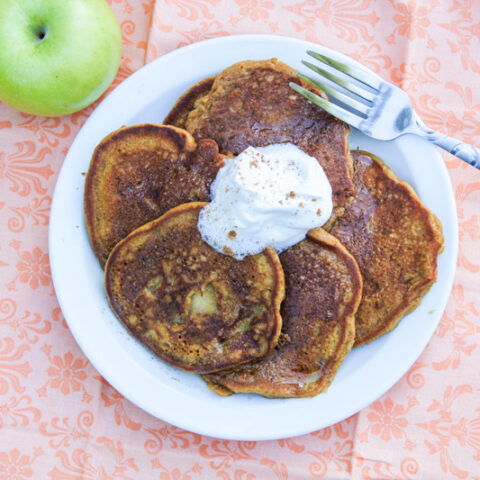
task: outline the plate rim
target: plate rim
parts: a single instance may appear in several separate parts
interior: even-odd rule
[[[380,395],[376,392],[363,402],[362,406],[355,405],[349,411],[345,410],[327,423],[315,422],[307,429],[303,426],[273,433],[257,432],[247,436],[237,433],[230,434],[221,428],[206,429],[189,421],[183,413],[171,412],[163,412],[161,416],[130,391],[127,386],[113,378],[105,364],[93,355],[88,345],[83,340],[74,322],[69,321],[69,315],[64,313],[65,319],[75,340],[94,368],[118,391],[127,399],[151,415],[184,429],[208,436],[236,440],[271,440],[305,434],[338,422],[361,410],[385,393],[404,376],[427,345],[437,327],[447,303],[453,284],[456,269],[449,267],[446,288],[447,294],[442,298],[441,313],[423,345],[410,355],[414,360],[405,363],[401,373],[382,384]],[[344,58],[353,61],[353,59],[327,47],[296,38],[276,35],[243,34],[220,37],[201,41],[172,51],[156,59],[138,70],[122,82],[97,106],[77,134],[71,145],[58,176],[52,199],[49,227],[49,257],[53,283],[62,312],[66,312],[70,309],[65,303],[65,297],[61,293],[64,287],[61,281],[57,263],[55,229],[58,228],[55,220],[58,216],[59,202],[58,190],[69,167],[71,152],[75,152],[81,139],[81,132],[95,122],[95,118],[112,104],[125,88],[134,83],[161,62],[205,47],[214,48],[216,44],[241,42],[264,41],[291,42],[308,47],[316,46],[333,53],[340,58]],[[447,169],[439,153],[434,149],[440,174],[443,178],[448,191],[446,193],[453,202],[453,221],[452,225],[454,241],[452,247],[455,266],[458,253],[458,222],[453,191]]]

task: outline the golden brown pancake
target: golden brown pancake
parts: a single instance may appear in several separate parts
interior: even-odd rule
[[[185,125],[189,112],[194,109],[195,103],[197,100],[207,95],[210,91],[216,77],[209,77],[197,83],[183,94],[176,102],[163,122],[165,125],[173,125],[183,129],[185,129]]]
[[[270,354],[263,359],[203,377],[211,389],[222,395],[234,393],[256,393],[269,397],[310,397],[327,390],[344,358],[351,350],[355,336],[355,325],[354,316],[361,298],[362,281],[357,264],[341,243],[322,229],[310,230],[305,240],[289,248],[279,255],[285,275],[286,296],[281,308],[283,325],[279,343]]]
[[[313,104],[289,87],[289,82],[295,82],[316,93],[323,95],[320,91],[298,78],[293,69],[275,59],[263,61],[244,61],[229,67],[216,77],[209,92],[205,93],[211,78],[199,83],[182,96],[164,121],[182,127],[191,132],[196,139],[211,138],[215,140],[223,153],[237,155],[249,146],[264,146],[277,143],[292,143],[319,160],[333,188],[334,217],[343,214],[343,208],[352,198],[354,190],[351,178],[352,163],[347,142],[348,126]]]
[[[217,371],[265,356],[277,344],[281,328],[280,304],[284,296],[284,276],[278,256],[271,247],[257,255],[247,257],[240,261],[215,251],[203,241],[197,229],[198,213],[206,203],[193,202],[171,209],[161,217],[135,230],[115,246],[108,259],[105,269],[105,284],[108,298],[114,312],[130,331],[164,361],[185,371],[205,373]]]
[[[356,315],[356,333],[355,346],[363,345],[381,336],[394,328],[402,317],[415,309],[436,279],[437,269],[437,258],[442,249],[443,239],[441,223],[421,202],[412,188],[396,176],[380,159],[366,152],[357,151],[352,153],[354,158],[354,182],[356,190],[356,197],[353,203],[347,208],[344,216],[338,220],[331,230],[332,234],[339,239],[356,259],[361,271],[364,284],[362,301]]]
[[[120,129],[106,137],[95,149],[86,179],[84,203],[87,227],[93,249],[103,267],[111,250],[119,241],[136,228],[158,217],[174,206],[191,201],[205,201],[209,199],[210,186],[223,159],[218,154],[218,147],[214,141],[206,139],[197,143],[189,133],[176,127],[145,124]]]

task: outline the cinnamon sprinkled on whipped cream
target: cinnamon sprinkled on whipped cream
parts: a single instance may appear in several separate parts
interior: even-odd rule
[[[257,254],[269,246],[280,252],[304,239],[308,230],[325,224],[332,213],[332,188],[319,162],[292,144],[287,143],[255,148],[249,147],[236,157],[226,160],[225,164],[219,171],[211,189],[212,201],[200,211],[198,226],[203,239],[219,252],[227,252],[239,259],[251,254]]]

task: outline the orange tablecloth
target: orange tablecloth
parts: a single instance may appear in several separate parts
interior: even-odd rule
[[[59,480],[155,479],[168,480],[220,479],[229,480],[326,478],[331,479],[480,479],[480,172],[445,154],[457,201],[460,237],[460,249],[455,286],[439,328],[416,364],[389,392],[356,415],[336,425],[297,438],[266,442],[222,441],[187,432],[149,416],[112,389],[92,367],[72,338],[59,308],[52,285],[47,250],[47,228],[54,183],[70,144],[94,106],[69,117],[52,119],[23,115],[0,103],[0,480],[48,479]],[[158,56],[194,41],[236,33],[271,33],[304,38],[347,53],[409,92],[419,113],[430,127],[480,146],[480,2],[476,0],[156,0],[108,0],[121,24],[124,45],[122,65],[115,84]]]

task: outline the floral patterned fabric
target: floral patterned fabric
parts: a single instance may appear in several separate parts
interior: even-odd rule
[[[480,172],[444,153],[456,196],[460,236],[460,249],[455,286],[438,330],[416,363],[394,387],[367,408],[339,424],[299,437],[271,442],[240,442],[219,440],[184,431],[146,414],[121,396],[94,370],[71,336],[57,302],[49,268],[47,229],[54,184],[70,144],[95,105],[65,118],[42,118],[21,114],[0,103],[0,480],[50,479],[55,480],[130,480],[145,479],[178,480],[215,479],[226,480],[285,479],[480,479]],[[480,146],[480,1],[470,0],[108,0],[121,25],[124,46],[122,64],[113,88],[137,69],[162,54],[198,40],[238,33],[269,33],[308,39],[348,54],[407,91],[424,121],[433,128]]]

